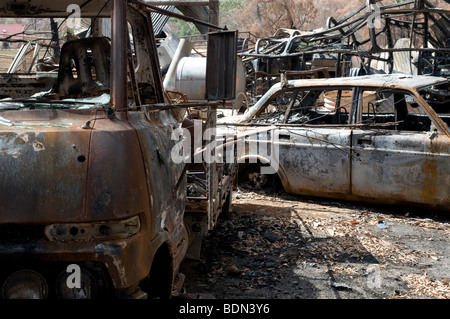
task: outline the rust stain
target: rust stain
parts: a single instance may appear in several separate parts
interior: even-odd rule
[[[438,185],[436,183],[436,179],[438,175],[438,171],[437,164],[434,160],[427,160],[423,168],[423,175],[425,176],[423,185],[422,186],[422,191],[423,189],[422,195],[429,203],[433,203],[434,199],[436,198]]]

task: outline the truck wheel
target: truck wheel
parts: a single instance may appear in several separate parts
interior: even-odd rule
[[[148,278],[142,285],[142,289],[148,294],[148,299],[165,299],[167,300],[171,298],[172,286],[172,262],[167,245],[164,244],[163,246],[159,248],[155,255]]]

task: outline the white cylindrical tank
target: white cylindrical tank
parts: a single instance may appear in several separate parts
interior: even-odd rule
[[[179,62],[177,68],[175,80],[175,90],[185,95],[190,100],[205,100],[206,82],[206,69],[207,59],[204,57],[184,57]],[[236,75],[236,99],[232,102],[236,110],[240,108],[245,98],[246,86],[246,76],[244,64],[240,58],[238,57]]]
[[[206,58],[202,57],[184,57],[179,61],[178,66],[176,71],[175,86],[175,91],[179,92],[187,96],[189,100],[205,100],[206,78]]]
[[[184,57],[188,57],[194,46],[193,43],[185,39],[181,39],[176,51],[167,73],[164,79],[163,85],[165,90],[171,91],[175,90],[176,73],[178,66],[179,61]]]

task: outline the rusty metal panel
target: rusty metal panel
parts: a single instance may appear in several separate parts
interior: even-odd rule
[[[36,93],[48,90],[51,86],[54,79],[50,78],[42,78],[40,79],[33,75],[27,75],[23,74],[19,75],[0,74],[0,84],[1,88],[0,95],[0,99],[7,98],[21,98],[25,96],[31,96]]]
[[[91,112],[77,115],[69,111],[42,111],[34,110],[32,111],[12,111],[2,112],[2,117],[12,122],[15,126],[0,126],[0,170],[1,174],[0,183],[0,200],[1,222],[30,223],[44,223],[56,220],[71,220],[81,217],[84,210],[83,203],[87,173],[87,160],[89,152],[89,144],[90,132],[79,129],[81,125],[93,115]],[[61,128],[54,125],[68,123]]]
[[[400,203],[405,202],[425,204],[431,207],[450,208],[449,186],[450,182],[450,142],[448,137],[443,135],[431,140],[429,132],[399,132],[393,131],[382,134],[373,134],[367,131],[355,130],[353,136],[352,177],[352,193],[358,196],[372,198],[377,198],[379,202],[388,203]]]
[[[125,218],[148,210],[148,199],[144,168],[138,139],[134,128],[127,123],[116,119],[104,119],[95,122],[91,138],[89,162],[89,172],[87,183],[86,211],[90,213],[90,220],[101,220]]]
[[[208,45],[206,83],[206,94],[205,98],[210,101],[223,100],[230,100],[235,98],[236,92],[236,80],[237,58],[237,32],[233,31],[229,31],[225,32],[221,32],[209,33]]]
[[[111,220],[130,216],[142,212],[147,209],[144,204],[147,192],[143,167],[136,135],[133,129],[123,122],[108,120],[96,121],[94,130],[84,130],[80,127],[88,120],[95,116],[92,111],[35,110],[16,112],[3,112],[2,117],[16,124],[12,126],[0,126],[0,148],[1,180],[0,209],[2,213],[0,217],[1,222],[29,223],[68,222],[85,220],[87,213],[91,220]]]
[[[324,194],[348,194],[350,190],[350,154],[349,149],[351,134],[351,129],[334,129],[318,128],[316,129],[295,128],[291,129],[280,129],[277,135],[279,141],[280,165],[284,171],[288,172],[289,189],[291,192],[315,194],[319,193]]]
[[[350,191],[350,153],[351,129],[309,128],[283,127],[270,132],[251,134],[246,139],[245,153],[238,154],[238,160],[242,162],[246,158],[257,158],[264,160],[262,149],[269,150],[272,143],[278,149],[279,159],[279,167],[278,171],[285,190],[290,193],[314,195],[318,194],[325,195],[348,195]],[[286,176],[282,176],[284,171]]]
[[[174,163],[171,157],[171,150],[176,143],[170,138],[172,129],[178,125],[167,111],[156,113],[138,112],[129,112],[128,117],[131,125],[135,128],[141,149],[141,159],[144,163],[147,178],[148,198],[151,223],[151,233],[153,237],[166,231],[171,237],[170,239],[173,251],[174,267],[178,267],[187,250],[187,233],[183,220],[186,203],[186,179],[183,173],[183,164],[178,164]],[[178,188],[175,186],[179,184]]]

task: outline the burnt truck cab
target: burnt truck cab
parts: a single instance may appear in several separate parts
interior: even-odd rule
[[[0,283],[2,298],[34,298],[169,297],[180,263],[188,249],[187,231],[183,219],[186,200],[186,180],[183,174],[183,165],[172,162],[170,152],[175,142],[171,140],[171,134],[178,125],[165,101],[149,9],[137,4],[121,0],[53,1],[8,1],[0,3],[0,13],[4,18],[29,19],[33,22],[22,34],[1,38],[4,47],[17,54],[8,70],[3,69],[0,79]],[[78,13],[81,20],[71,20]]]

